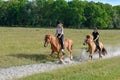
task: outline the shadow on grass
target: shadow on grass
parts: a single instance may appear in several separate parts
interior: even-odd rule
[[[23,58],[35,61],[44,63],[45,62],[50,61],[54,61],[56,60],[52,58],[48,55],[42,54],[24,54],[20,53],[22,54],[13,54],[8,56],[16,57],[22,59]]]

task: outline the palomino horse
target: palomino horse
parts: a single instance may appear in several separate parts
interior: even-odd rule
[[[61,52],[61,46],[59,42],[58,38],[55,37],[51,34],[47,34],[49,35],[45,35],[44,42],[45,40],[44,45],[44,47],[47,47],[48,43],[52,44],[51,45],[51,51],[52,49],[50,56],[53,57],[53,53],[56,52],[58,53],[58,57],[61,63],[62,61],[63,63],[62,59],[65,54],[63,51],[61,56],[60,54]],[[72,56],[72,48],[73,44],[72,40],[66,39],[64,39],[64,47],[67,48],[67,49],[70,53],[70,59],[71,61],[73,57]]]
[[[86,45],[84,44],[88,44],[88,45],[89,58],[92,60],[93,56],[93,53],[97,51],[98,51],[99,55],[99,58],[102,58],[102,55],[100,54],[106,55],[107,53],[106,49],[105,49],[103,44],[101,43],[103,42],[99,42],[99,45],[101,50],[97,49],[95,42],[93,41],[93,37],[90,33],[89,35],[86,35],[86,38],[83,44]]]

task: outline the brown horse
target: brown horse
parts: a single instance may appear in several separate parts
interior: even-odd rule
[[[61,46],[59,42],[58,38],[55,37],[51,34],[47,34],[49,35],[45,35],[44,42],[45,40],[44,45],[44,47],[48,47],[47,46],[50,42],[51,46],[51,51],[52,49],[50,56],[53,57],[53,53],[56,52],[58,53],[58,57],[61,63],[62,61],[63,63],[62,59],[65,54],[63,51],[61,56],[60,54],[61,52]],[[66,39],[64,39],[64,47],[67,48],[67,49],[70,53],[70,59],[71,61],[73,57],[72,56],[72,48],[73,44],[72,40]]]
[[[98,51],[99,55],[99,58],[102,58],[102,54],[105,55],[107,54],[106,48],[105,50],[103,43],[102,45],[102,42],[99,42],[99,47],[100,45],[101,50],[97,49],[95,42],[93,41],[93,37],[90,33],[89,35],[86,35],[86,38],[83,44],[86,45],[84,44],[88,44],[88,45],[89,58],[92,60],[93,56],[93,53],[97,51]]]

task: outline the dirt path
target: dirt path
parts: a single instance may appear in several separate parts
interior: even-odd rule
[[[62,67],[77,63],[82,61],[86,61],[88,57],[88,55],[87,55],[85,50],[81,50],[82,52],[79,56],[72,61],[69,60],[69,58],[66,58],[63,60],[67,63],[63,64],[59,64],[58,62],[49,62],[38,64],[25,65],[23,66],[12,67],[4,69],[0,69],[0,80],[12,80],[14,78],[20,78],[24,76],[32,75],[33,74],[47,71],[55,69],[62,68]],[[115,48],[116,49],[111,48],[108,48],[108,53],[110,53],[106,56],[102,58],[107,58],[120,55],[120,50]],[[97,59],[98,58],[98,54],[96,55],[94,55],[94,59]]]
[[[5,69],[0,69],[0,80],[12,80],[14,78],[19,78],[25,76],[31,75],[35,73],[45,72],[46,71],[59,68],[65,66],[65,65],[58,64],[57,62],[48,62],[46,63],[36,64],[21,66],[16,67],[12,67]]]

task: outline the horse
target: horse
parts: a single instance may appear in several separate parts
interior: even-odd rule
[[[107,52],[102,42],[99,42],[100,51],[99,49],[98,49],[93,39],[93,36],[91,34],[87,34],[89,35],[86,35],[86,38],[83,44],[83,45],[88,44],[88,45],[89,59],[92,60],[93,58],[93,53],[98,51],[99,55],[99,58],[102,58],[102,55],[106,55],[107,53]]]
[[[59,60],[59,61],[63,63],[62,57],[63,58],[65,54],[63,51],[61,56],[60,54],[61,52],[61,46],[57,37],[56,37],[51,34],[47,34],[46,36],[45,34],[44,43],[44,47],[48,47],[47,46],[50,42],[51,46],[51,51],[52,49],[50,56],[53,57],[55,56],[53,55],[55,51],[56,52],[57,52]],[[73,59],[72,52],[73,41],[69,39],[64,39],[64,43],[63,41],[65,49],[67,48],[67,49],[70,53],[70,60],[72,60]]]

